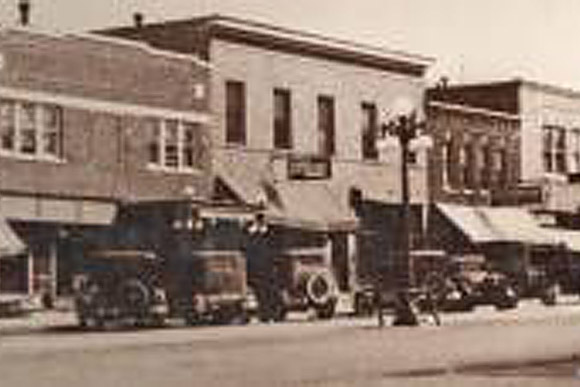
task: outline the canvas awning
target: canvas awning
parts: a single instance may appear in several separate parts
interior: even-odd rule
[[[0,216],[0,258],[5,257],[14,256],[22,253],[26,250],[26,246],[22,240],[18,237],[12,228],[4,218]]]
[[[273,223],[298,228],[302,228],[315,231],[351,231],[357,228],[359,222],[346,203],[342,204],[340,200],[336,198],[334,193],[329,185],[323,182],[284,182],[271,186],[267,190],[275,190],[276,199],[270,201],[266,214],[268,220]]]
[[[555,245],[559,242],[552,234],[538,224],[533,217],[527,210],[517,207],[500,207],[468,206],[449,204],[438,204],[437,206],[442,213],[474,243],[509,242],[514,242],[539,245]]]
[[[557,241],[565,246],[569,250],[576,253],[580,253],[580,231],[555,228],[545,228]]]

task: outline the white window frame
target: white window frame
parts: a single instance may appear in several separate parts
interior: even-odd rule
[[[194,122],[185,122],[181,120],[168,119],[164,118],[152,118],[157,132],[155,141],[157,141],[157,158],[158,162],[156,163],[149,160],[147,165],[148,169],[165,172],[176,173],[192,173],[199,172],[200,169],[194,165],[191,166],[185,165],[184,149],[186,148],[185,139],[185,130],[187,126],[195,128],[199,126]],[[167,156],[166,149],[168,134],[167,132],[168,128],[167,121],[175,121],[177,124],[177,166],[168,165],[166,157]],[[193,144],[193,146],[203,146],[203,144]]]
[[[14,133],[12,141],[12,149],[7,149],[0,147],[0,157],[28,160],[59,162],[64,162],[63,150],[64,124],[62,117],[62,107],[54,104],[49,104],[28,100],[9,98],[4,98],[0,96],[0,98],[3,102],[13,104],[14,113],[12,118],[13,122]],[[58,124],[57,133],[59,145],[56,154],[46,152],[44,145],[45,122],[44,119],[46,112],[50,108],[59,109],[60,118]],[[34,152],[23,152],[21,148],[22,144],[22,127],[21,122],[24,104],[28,104],[34,106],[34,112],[33,123],[35,139],[35,148]]]

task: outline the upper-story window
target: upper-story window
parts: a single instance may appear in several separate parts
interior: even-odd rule
[[[151,119],[147,122],[153,129],[153,133],[152,140],[149,146],[149,164],[153,166],[177,171],[182,170],[190,170],[201,167],[202,163],[201,156],[202,154],[201,149],[204,145],[201,143],[199,126],[195,124],[176,120],[170,120]]]
[[[318,96],[318,124],[319,146],[319,153],[324,156],[332,156],[335,152],[335,102],[333,97],[327,96]]]
[[[576,128],[569,132],[570,137],[569,138],[569,151],[570,153],[569,172],[576,173],[580,173],[580,129]]]
[[[566,150],[566,132],[564,128],[555,126],[543,126],[543,149],[544,171],[548,172],[567,173]]]
[[[226,81],[225,88],[225,105],[226,137],[226,142],[229,143],[246,145],[246,94],[245,85],[243,82],[235,81]]]
[[[362,155],[363,159],[378,159],[377,140],[378,126],[376,105],[371,103],[364,103],[361,105],[362,119]]]
[[[274,130],[273,137],[274,135],[274,147],[277,149],[292,149],[292,132],[291,109],[291,94],[289,90],[281,89],[275,89],[273,94],[274,102],[273,122]]]
[[[42,159],[60,159],[62,155],[62,132],[63,128],[62,109],[58,106],[18,100],[0,99],[0,148],[3,155],[23,156]]]

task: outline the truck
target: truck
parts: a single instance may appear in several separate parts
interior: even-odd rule
[[[248,294],[246,262],[243,247],[244,224],[252,217],[253,209],[223,203],[185,199],[181,200],[162,200],[125,203],[120,206],[114,223],[106,237],[87,244],[84,268],[80,274],[89,280],[100,277],[115,279],[101,282],[99,293],[115,294],[110,299],[111,310],[119,310],[117,301],[132,297],[128,292],[133,289],[118,288],[116,284],[130,282],[138,278],[141,285],[147,283],[129,271],[116,269],[116,265],[86,265],[95,257],[108,256],[119,262],[121,256],[156,257],[155,294],[162,294],[167,310],[163,319],[159,318],[157,322],[169,317],[181,318],[186,324],[248,322]],[[78,301],[77,312],[81,324],[100,309],[98,304]],[[77,286],[77,300],[83,300],[95,288],[90,286]],[[118,315],[110,314],[110,320],[125,320],[124,312]],[[142,294],[146,286],[138,286]]]

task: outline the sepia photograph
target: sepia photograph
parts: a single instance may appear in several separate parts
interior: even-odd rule
[[[0,387],[156,387],[577,386],[580,381],[580,53],[573,39],[578,33],[579,1],[569,0],[0,0]]]

